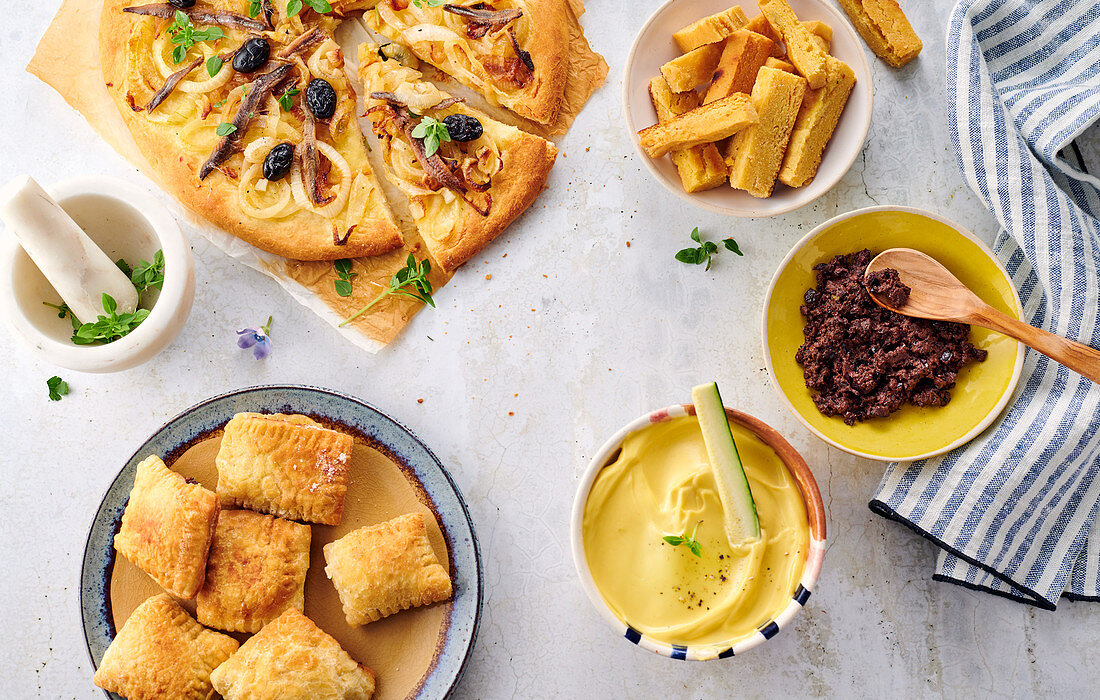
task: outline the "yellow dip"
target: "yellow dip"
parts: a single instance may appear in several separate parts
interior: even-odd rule
[[[690,416],[653,424],[627,436],[619,455],[598,474],[586,503],[583,524],[583,537],[588,566],[605,601],[620,620],[651,638],[668,643],[697,646],[713,645],[719,651],[750,635],[786,608],[799,582],[810,543],[806,511],[798,486],[775,452],[751,432],[734,423],[730,423],[757,508],[762,538],[731,548],[723,526],[723,511],[697,419]],[[662,537],[690,534],[697,524],[702,557],[696,557],[685,545],[671,546]]]

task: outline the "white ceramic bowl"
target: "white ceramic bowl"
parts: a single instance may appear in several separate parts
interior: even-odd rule
[[[0,280],[5,318],[30,348],[52,364],[82,372],[110,372],[128,369],[149,360],[170,344],[183,328],[192,306],[195,289],[194,262],[189,244],[172,216],[151,194],[126,182],[106,177],[83,177],[67,180],[45,189],[113,260],[121,258],[133,265],[141,260],[152,261],[156,250],[162,250],[165,258],[165,278],[162,291],[149,297],[153,300],[150,315],[131,333],[109,344],[79,346],[71,343],[72,328],[70,320],[59,318],[57,312],[42,302],[60,303],[60,298],[12,234],[6,232],[0,241]]]
[[[662,408],[633,420],[610,437],[596,452],[582,476],[575,497],[571,517],[571,546],[575,567],[586,595],[604,620],[621,636],[641,648],[672,659],[700,661],[727,658],[741,654],[766,642],[788,625],[805,605],[816,585],[823,561],[826,543],[826,520],[824,503],[814,476],[803,458],[777,431],[755,417],[726,407],[727,418],[752,432],[775,452],[796,483],[806,507],[810,538],[801,579],[786,607],[771,620],[762,625],[750,636],[732,642],[726,649],[710,644],[702,646],[676,645],[654,639],[633,629],[620,620],[606,603],[592,575],[585,552],[583,533],[584,510],[597,476],[616,456],[628,435],[651,425],[695,413],[694,404],[680,404]]]
[[[639,157],[659,183],[678,197],[706,210],[739,217],[768,217],[788,212],[810,203],[832,188],[850,168],[863,148],[871,121],[873,97],[872,80],[861,39],[843,15],[823,0],[788,0],[801,20],[822,20],[833,28],[832,54],[852,67],[857,81],[834,134],[825,151],[817,174],[811,183],[801,188],[791,188],[777,182],[771,198],[758,199],[743,191],[724,186],[697,193],[685,193],[675,167],[668,156],[657,159],[650,158],[641,150],[637,132],[658,122],[648,92],[649,81],[660,73],[660,66],[681,54],[671,36],[674,32],[697,20],[729,8],[732,0],[669,0],[652,15],[636,36],[625,65],[622,97],[627,126]],[[751,16],[755,3],[741,4]]]

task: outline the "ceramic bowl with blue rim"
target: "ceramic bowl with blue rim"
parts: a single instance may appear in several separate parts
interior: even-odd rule
[[[355,398],[325,389],[303,386],[281,385],[241,389],[200,402],[166,423],[139,447],[112,483],[94,517],[83,558],[80,593],[84,633],[93,664],[97,669],[116,631],[116,620],[121,623],[135,604],[160,590],[145,574],[114,552],[113,543],[132,486],[137,464],[148,454],[157,454],[183,475],[191,478],[198,463],[211,470],[222,427],[238,412],[304,414],[331,428],[353,435],[356,439],[343,519],[338,527],[313,525],[310,569],[306,581],[306,614],[332,635],[358,660],[373,668],[378,678],[378,697],[447,697],[458,684],[471,655],[479,624],[483,595],[482,567],[474,527],[462,495],[436,456],[408,429],[379,410]],[[405,611],[362,627],[347,626],[334,588],[324,575],[323,543],[358,527],[374,524],[416,509],[435,517],[428,530],[433,546],[450,573],[455,591],[451,601]],[[386,654],[370,659],[370,650],[385,646]],[[383,659],[391,657],[402,661],[387,668]],[[183,600],[183,606],[193,612],[192,603]],[[235,634],[240,642],[247,636]]]
[[[672,644],[647,636],[618,617],[604,599],[592,575],[585,550],[583,533],[584,513],[589,496],[600,472],[616,460],[628,435],[652,425],[695,414],[695,407],[691,404],[679,404],[656,410],[633,420],[608,439],[594,455],[582,477],[575,497],[571,520],[571,535],[573,559],[584,591],[601,616],[610,624],[617,634],[639,647],[672,659],[702,661],[737,656],[760,645],[783,630],[807,603],[816,584],[824,557],[826,537],[825,508],[814,476],[803,458],[777,431],[755,417],[726,407],[727,419],[751,431],[776,453],[797,486],[806,510],[809,538],[801,577],[786,606],[771,619],[763,622],[751,634],[720,644],[690,645]]]

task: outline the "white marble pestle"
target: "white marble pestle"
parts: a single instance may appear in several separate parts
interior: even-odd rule
[[[30,176],[19,176],[0,188],[0,218],[78,319],[89,323],[104,313],[102,296],[105,292],[117,302],[117,313],[131,313],[138,307],[138,293],[131,281],[59,205]]]

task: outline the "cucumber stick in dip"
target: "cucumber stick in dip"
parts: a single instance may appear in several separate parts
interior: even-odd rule
[[[724,513],[726,535],[732,547],[760,538],[759,521],[755,504],[728,421],[716,382],[693,387],[692,397],[708,456],[711,463]]]

